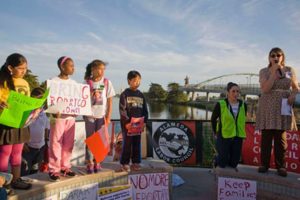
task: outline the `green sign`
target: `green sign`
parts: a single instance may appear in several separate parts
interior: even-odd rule
[[[38,98],[33,98],[16,92],[14,91],[10,91],[7,102],[8,106],[7,108],[3,109],[3,110],[0,114],[0,124],[15,128],[20,128],[24,126],[25,122],[29,120],[30,117],[34,110],[41,108],[44,104],[46,100],[50,90],[46,90],[46,91],[42,98],[36,99]]]

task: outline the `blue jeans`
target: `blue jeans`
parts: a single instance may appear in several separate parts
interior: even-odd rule
[[[94,121],[93,122],[89,121],[86,117],[84,117],[85,123],[86,134],[86,138],[87,138],[100,129],[104,124],[104,118],[94,119]],[[93,163],[94,157],[92,153],[88,148],[86,145],[86,149],[85,158],[86,160],[91,162],[92,163]]]
[[[0,187],[0,199],[2,200],[6,200],[7,198],[7,193],[5,188]]]

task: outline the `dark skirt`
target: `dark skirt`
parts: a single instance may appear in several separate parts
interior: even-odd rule
[[[16,144],[28,142],[30,139],[29,127],[23,128],[13,128],[2,125],[0,125],[0,145],[3,145]]]

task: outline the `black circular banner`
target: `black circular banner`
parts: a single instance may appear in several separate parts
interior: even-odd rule
[[[195,144],[193,135],[189,127],[188,127],[182,123],[178,122],[165,122],[160,125],[155,132],[153,136],[154,141],[154,149],[158,157],[171,164],[179,164],[191,157],[192,153],[193,153]]]

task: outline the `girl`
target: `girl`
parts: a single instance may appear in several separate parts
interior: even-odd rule
[[[243,139],[246,138],[245,126],[247,109],[246,105],[243,101],[238,99],[240,92],[239,86],[235,83],[229,82],[227,85],[227,98],[218,102],[215,107],[212,114],[211,119],[212,127],[214,135],[217,137],[217,143],[216,143],[218,155],[216,159],[216,165],[224,169],[227,166],[234,168],[236,168],[240,159],[241,152]]]
[[[59,114],[53,115],[53,119],[52,119],[50,124],[49,153],[49,175],[50,181],[58,181],[60,178],[60,172],[66,176],[72,177],[76,174],[70,169],[71,167],[70,159],[74,144],[75,128],[75,118],[73,115]],[[64,57],[59,58],[57,63],[60,71],[60,74],[56,77],[52,78],[52,80],[58,81],[65,84],[72,83],[77,83],[68,77],[74,73],[74,64],[72,59],[66,56],[62,56]]]
[[[31,188],[31,184],[23,181],[20,177],[21,169],[21,157],[24,142],[28,142],[30,138],[29,132],[28,128],[23,128],[19,129],[13,128],[0,124],[0,172],[8,172],[8,163],[10,162],[11,167],[11,171],[13,178],[11,186],[16,189],[27,189]],[[1,68],[0,75],[0,113],[3,108],[7,108],[9,105],[5,102],[7,101],[8,93],[11,90],[21,93],[25,95],[30,96],[30,90],[28,82],[25,80],[23,78],[26,73],[27,69],[27,62],[26,58],[22,54],[15,53],[8,56],[5,63]]]
[[[86,72],[84,78],[87,84],[89,84],[91,92],[92,116],[88,116],[84,117],[85,123],[86,133],[86,137],[88,137],[98,130],[103,126],[105,121],[108,125],[110,122],[112,110],[112,98],[115,94],[115,92],[111,82],[108,79],[104,78],[104,74],[106,63],[100,60],[95,60],[86,66]],[[91,173],[94,171],[96,174],[101,168],[100,164],[95,161],[92,154],[86,146],[86,153],[87,173]]]

